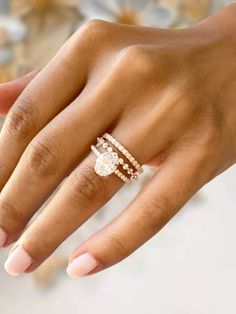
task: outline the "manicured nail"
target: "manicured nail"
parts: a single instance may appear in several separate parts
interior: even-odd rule
[[[7,235],[5,231],[1,228],[0,229],[0,248],[4,247],[4,246],[6,243],[7,239]]]
[[[84,254],[74,259],[69,265],[67,269],[67,274],[72,278],[78,278],[86,275],[96,268],[98,266],[98,262],[97,261],[91,253],[84,253]]]
[[[26,251],[20,246],[18,246],[9,256],[5,263],[4,267],[7,273],[13,276],[16,276],[21,274],[25,272],[29,267],[32,263],[32,259]]]

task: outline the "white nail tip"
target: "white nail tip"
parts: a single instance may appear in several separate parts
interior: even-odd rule
[[[23,247],[19,246],[18,246],[9,256],[5,263],[4,267],[6,272],[10,275],[13,276],[17,276],[23,273],[29,268],[32,263],[32,259],[29,254],[25,251]]]
[[[95,269],[98,265],[98,263],[94,256],[90,253],[85,253],[76,258],[68,265],[67,272],[68,276],[73,279],[85,276]]]

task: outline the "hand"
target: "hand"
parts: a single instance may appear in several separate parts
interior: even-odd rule
[[[70,235],[88,219],[124,185],[117,176],[100,177],[94,171],[93,166],[96,157],[90,151],[90,145],[96,142],[96,138],[107,131],[125,146],[141,163],[157,167],[157,172],[139,194],[118,217],[79,246],[71,256],[68,271],[69,275],[76,277],[95,273],[121,261],[157,233],[202,186],[236,162],[236,67],[235,62],[236,40],[232,34],[236,32],[235,5],[231,5],[218,14],[189,29],[179,30],[166,30],[120,25],[99,21],[88,22],[66,43],[50,63],[37,74],[1,86],[0,95],[11,88],[12,92],[5,98],[2,112],[12,105],[13,99],[18,98],[9,111],[0,136],[1,163],[0,168],[0,227],[0,246],[7,246],[17,240],[5,265],[7,272],[14,274],[33,271]],[[38,218],[24,231],[29,220],[65,177],[67,177],[60,189]]]

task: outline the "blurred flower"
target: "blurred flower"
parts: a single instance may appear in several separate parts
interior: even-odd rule
[[[11,48],[7,47],[4,47],[0,49],[0,66],[7,64],[9,64],[11,61],[13,57],[13,52]]]
[[[175,21],[176,17],[176,11],[171,7],[167,5],[157,4],[150,0],[86,0],[81,3],[80,8],[81,13],[84,15],[86,19],[91,19],[96,18],[118,23],[138,25],[158,27],[169,27],[173,25]]]
[[[67,14],[68,12],[72,13],[71,9],[76,9],[76,0],[12,0],[11,9],[19,15],[35,14],[42,15],[52,12],[62,14]],[[76,12],[77,14],[76,10],[73,10],[75,14]]]
[[[27,34],[27,30],[24,24],[18,19],[9,15],[0,15],[0,65],[2,65],[10,63],[13,57],[14,53],[13,54],[14,46],[15,44],[23,40]],[[1,4],[2,6],[2,2],[0,2]]]
[[[171,6],[175,8],[179,13],[179,18],[181,22],[181,23],[185,24],[186,22],[190,22],[187,24],[191,24],[201,20],[203,18],[207,16],[209,12],[212,2],[216,2],[217,1],[207,0],[156,0],[156,3],[161,4],[166,4]]]
[[[0,30],[4,32],[9,39],[10,42],[18,42],[25,38],[27,31],[27,29],[23,22],[17,18],[9,16],[2,16],[0,14]]]
[[[44,67],[60,48],[63,44],[74,32],[77,28],[79,17],[78,6],[78,0],[11,0],[11,5],[12,15],[20,16],[27,26],[29,30],[28,40],[25,46],[26,52],[27,52],[25,60],[31,68],[40,68]]]

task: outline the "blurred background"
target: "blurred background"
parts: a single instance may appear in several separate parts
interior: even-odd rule
[[[0,267],[0,314],[30,313],[39,314],[59,313],[106,314],[130,313],[141,314],[209,314],[236,313],[235,297],[236,293],[236,260],[235,243],[236,231],[235,227],[236,213],[235,209],[236,199],[235,187],[236,177],[236,169],[233,167],[203,188],[162,231],[126,260],[110,269],[91,277],[74,281],[67,278],[65,271],[67,257],[77,245],[104,225],[119,213],[138,192],[149,178],[153,175],[154,169],[146,168],[141,182],[123,189],[92,218],[58,249],[53,256],[34,273],[11,279]],[[183,28],[191,25],[220,9],[231,1],[216,0],[75,0],[0,0],[0,83],[14,79],[34,69],[42,68],[53,56],[65,41],[88,19],[99,18],[115,22],[167,28]],[[7,252],[3,249],[0,253],[0,262],[1,268],[6,258]],[[0,119],[0,126],[3,122],[3,118]]]

